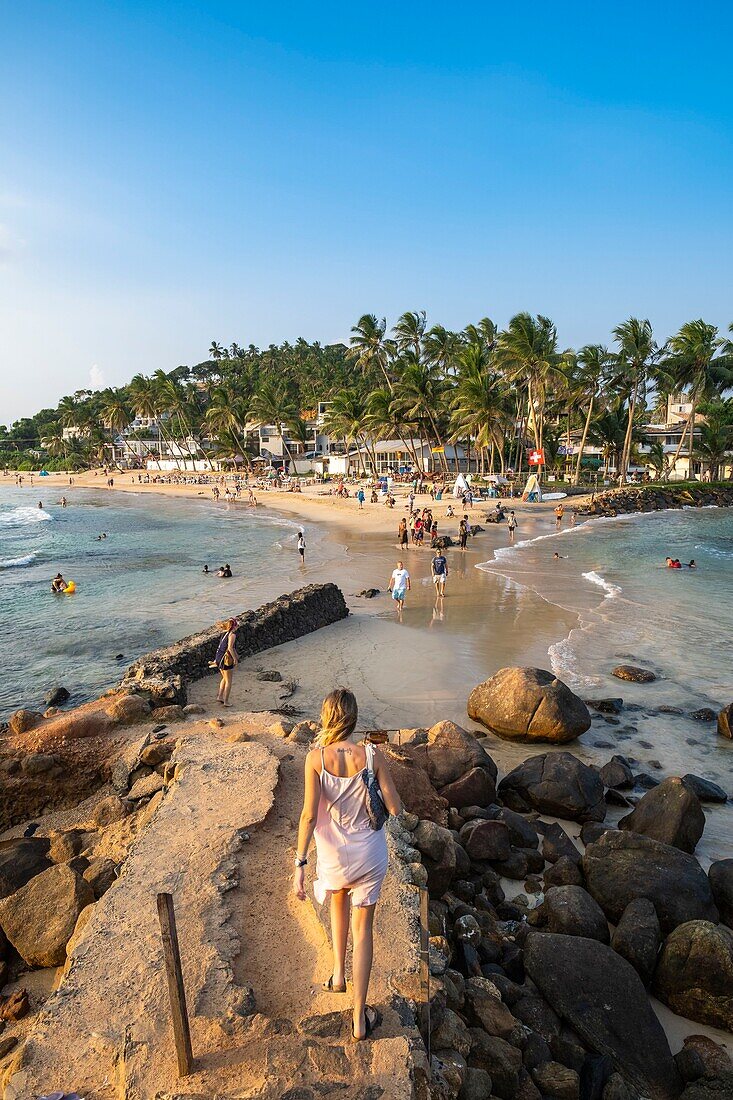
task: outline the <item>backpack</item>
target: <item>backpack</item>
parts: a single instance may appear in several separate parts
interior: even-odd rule
[[[382,829],[389,815],[384,803],[379,784],[374,768],[374,748],[368,741],[365,745],[366,761],[366,767],[362,773],[363,779],[367,789],[366,809],[369,818],[370,826],[373,830],[378,831]]]

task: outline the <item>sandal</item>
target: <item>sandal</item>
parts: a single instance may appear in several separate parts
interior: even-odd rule
[[[353,1019],[351,1024],[352,1037],[352,1041],[358,1042],[367,1040],[381,1023],[382,1019],[381,1014],[375,1009],[370,1006],[366,1006],[364,1013],[365,1025],[365,1032],[363,1036],[357,1037],[354,1030]]]
[[[331,976],[326,983],[323,983],[321,988],[324,992],[333,993],[345,993],[347,988],[345,983],[341,986],[334,986],[333,981],[333,976]]]

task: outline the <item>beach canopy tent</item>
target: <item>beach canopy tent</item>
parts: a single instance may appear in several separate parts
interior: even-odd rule
[[[531,473],[528,478],[524,491],[521,496],[522,501],[539,502],[542,500],[542,493],[537,475],[535,473]]]
[[[463,473],[459,473],[456,478],[453,491],[453,496],[456,500],[469,490],[469,483],[466,477]]]

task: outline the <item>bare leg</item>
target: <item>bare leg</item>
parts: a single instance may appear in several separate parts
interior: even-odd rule
[[[232,671],[227,669],[222,671],[222,691],[220,701],[223,705],[228,706],[230,705],[228,701],[231,690],[232,682]]]
[[[353,1025],[354,1033],[357,1038],[363,1037],[365,1030],[365,1020],[364,1015],[373,955],[373,925],[375,905],[352,908],[352,933],[353,947],[352,974],[354,991],[353,1014]]]
[[[224,672],[220,670],[220,681],[218,690],[217,695],[217,702],[221,702],[224,688]]]
[[[332,978],[334,987],[341,987],[345,985],[345,961],[349,923],[350,903],[350,894],[345,890],[332,892],[330,909],[333,958],[333,965]]]

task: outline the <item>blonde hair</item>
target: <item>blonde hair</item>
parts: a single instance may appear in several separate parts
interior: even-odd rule
[[[339,688],[331,692],[323,701],[321,712],[321,731],[317,738],[317,743],[323,747],[348,739],[355,729],[358,716],[358,709],[355,696],[349,689]]]

